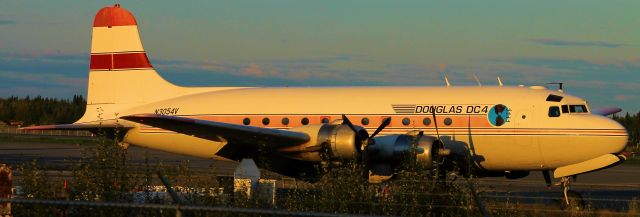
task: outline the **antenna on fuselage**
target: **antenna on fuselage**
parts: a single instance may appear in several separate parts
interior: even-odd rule
[[[447,87],[451,86],[451,85],[447,76],[445,75],[444,74],[444,79]]]
[[[546,83],[549,84],[557,84],[558,86],[558,90],[559,92],[563,92],[563,82],[552,82],[550,83]]]
[[[498,86],[503,86],[503,83],[501,78],[499,77],[501,76],[497,76]]]
[[[445,73],[447,68],[447,64],[443,63],[441,63],[439,67],[440,71],[444,77],[444,80],[447,87],[450,87],[451,85],[447,76]]]
[[[473,76],[476,81],[478,85],[478,86],[482,86],[482,85],[479,79],[476,74],[473,74]]]

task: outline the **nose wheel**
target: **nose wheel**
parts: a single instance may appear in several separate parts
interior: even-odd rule
[[[580,211],[584,209],[584,202],[582,196],[577,192],[571,190],[571,178],[569,177],[562,177],[560,183],[557,184],[562,188],[563,194],[563,200],[561,203],[561,208],[564,209],[569,209],[577,211]]]

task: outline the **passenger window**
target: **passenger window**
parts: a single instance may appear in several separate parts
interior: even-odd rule
[[[560,108],[557,106],[551,106],[549,109],[548,116],[551,117],[559,117],[561,113],[560,112]]]
[[[324,117],[326,118],[322,118],[321,122],[326,124],[329,123],[329,118]]]
[[[368,125],[369,123],[369,119],[365,117],[366,118],[362,118],[361,123],[363,125]]]
[[[569,113],[569,110],[568,105],[562,105],[562,113]]]
[[[449,126],[450,125],[452,124],[452,119],[449,117],[445,118],[444,121],[445,125]]]
[[[430,118],[424,118],[423,120],[423,124],[426,126],[430,125],[431,121]]]
[[[405,117],[405,118],[402,119],[402,124],[405,126],[409,125],[411,122],[411,120],[410,119]]]

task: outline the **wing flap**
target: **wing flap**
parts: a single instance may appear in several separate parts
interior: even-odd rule
[[[256,145],[268,145],[273,148],[283,147],[302,144],[310,140],[310,137],[304,133],[290,131],[249,126],[240,125],[218,122],[182,117],[176,116],[170,116],[155,114],[140,114],[121,117],[123,119],[138,123],[197,137],[210,140],[217,141],[221,139],[236,143]]]

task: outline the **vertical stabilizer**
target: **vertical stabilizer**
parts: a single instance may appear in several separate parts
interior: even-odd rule
[[[97,12],[93,24],[87,103],[87,109],[84,116],[77,122],[89,122],[99,120],[113,119],[118,116],[119,112],[132,107],[160,100],[203,91],[211,88],[188,88],[176,86],[168,82],[158,75],[150,62],[142,45],[136,20],[132,13],[116,4],[117,5],[104,7]]]

